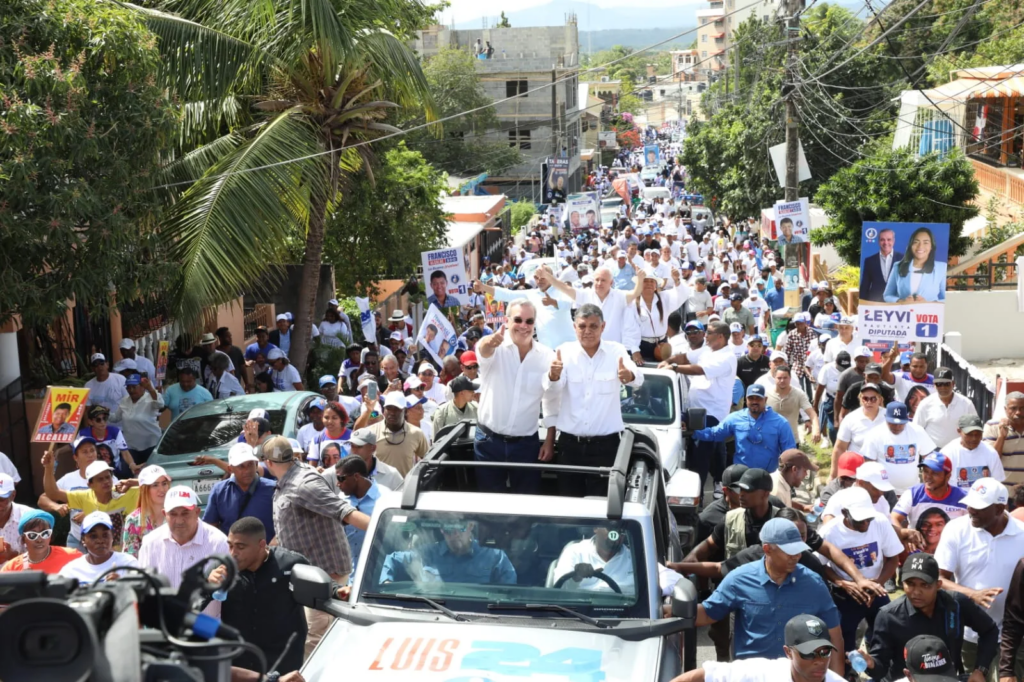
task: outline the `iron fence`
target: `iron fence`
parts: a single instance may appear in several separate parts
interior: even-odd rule
[[[945,344],[924,344],[924,351],[928,358],[930,367],[935,368],[941,366],[948,368],[953,373],[955,389],[973,402],[979,416],[984,420],[990,419],[995,402],[995,387],[992,381]]]

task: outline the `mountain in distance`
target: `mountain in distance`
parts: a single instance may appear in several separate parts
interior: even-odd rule
[[[627,29],[614,29],[594,31],[579,31],[579,43],[581,53],[595,53],[619,45],[636,50],[668,40],[668,42],[655,48],[651,52],[686,49],[694,41],[696,34],[695,27],[679,27],[675,28]],[[689,30],[690,32],[676,39],[672,37]]]

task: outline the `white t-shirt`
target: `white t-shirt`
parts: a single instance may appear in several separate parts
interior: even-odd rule
[[[850,353],[852,359],[855,349],[864,344],[861,339],[854,335],[850,342],[846,343],[842,341],[841,337],[836,337],[830,340],[826,345],[824,355],[824,359],[826,363],[834,362],[838,353],[845,350]]]
[[[950,459],[952,466],[952,475],[949,483],[968,490],[978,478],[989,477],[1001,482],[1006,478],[999,454],[988,443],[981,441],[977,449],[969,450],[962,445],[961,440],[957,438],[944,446],[940,451]]]
[[[607,563],[598,553],[593,537],[569,545],[564,548],[557,562],[554,573],[556,580],[566,574],[573,572],[576,565],[580,563],[588,563],[596,569],[600,569],[619,586],[623,594],[634,594],[635,588],[634,561],[629,547],[623,544],[615,555]],[[563,589],[610,592],[613,590],[606,581],[594,577],[585,579],[577,583],[570,577],[563,585]]]
[[[713,416],[720,422],[728,415],[731,408],[733,388],[737,370],[737,358],[727,345],[720,349],[704,354],[701,358],[699,364],[704,370],[704,374],[690,376],[689,395],[691,406],[705,409],[708,415]]]
[[[90,390],[87,400],[89,405],[101,405],[107,408],[112,413],[116,410],[121,399],[128,395],[125,386],[126,381],[125,377],[119,374],[111,373],[105,381],[101,382],[94,378],[85,383],[85,387]]]
[[[941,510],[950,520],[967,514],[967,509],[963,501],[966,492],[962,489],[952,486],[948,487],[946,496],[942,499],[933,498],[923,483],[915,486],[902,494],[892,510],[906,518],[910,528],[917,528],[919,519],[927,512],[934,509]]]
[[[880,576],[885,559],[897,556],[905,550],[887,515],[876,512],[875,516],[865,532],[858,532],[846,526],[842,517],[833,518],[818,531],[820,536],[834,545],[851,560],[865,578],[873,580]],[[829,559],[828,565],[839,574],[847,579],[851,578]]]
[[[834,363],[827,363],[822,366],[816,376],[816,384],[824,386],[824,390],[827,395],[834,397],[836,393],[839,378],[841,371],[836,367]],[[848,414],[847,419],[850,419]],[[809,361],[808,366],[810,367]]]
[[[886,423],[884,410],[879,409],[875,419],[870,420],[860,407],[845,416],[840,424],[837,435],[837,441],[848,442],[847,450],[863,454],[863,448],[865,437],[873,428]]]
[[[295,391],[294,384],[301,382],[301,378],[297,369],[289,363],[280,371],[276,370],[272,370],[271,374],[275,388],[280,391]]]
[[[308,451],[310,445],[314,437],[322,431],[322,429],[318,431],[313,423],[311,422],[302,426],[299,430],[296,436],[296,439],[299,443],[303,451]]]
[[[702,664],[705,674],[705,682],[789,682],[792,678],[792,663],[787,657],[776,659],[754,658],[737,660],[730,662],[707,661]],[[846,679],[827,668],[823,682],[843,682]],[[826,632],[823,639],[828,639]]]
[[[836,517],[841,519],[843,517],[842,513],[853,496],[860,496],[860,493],[853,492],[853,486],[835,492],[829,499],[824,510],[823,509],[821,517]],[[890,511],[888,503],[883,494],[873,505],[876,511],[877,511],[888,519]]]
[[[126,566],[139,567],[139,562],[131,555],[120,552],[113,552],[111,558],[99,565],[94,565],[88,562],[86,554],[66,564],[59,572],[61,576],[78,579],[81,583],[91,583],[104,573],[112,568]],[[113,574],[107,577],[108,580],[112,578]]]
[[[892,434],[886,422],[870,430],[865,438],[863,450],[860,454],[865,458],[883,463],[889,473],[890,481],[899,495],[920,482],[918,467],[921,458],[936,450],[935,445],[925,431],[913,423],[908,423],[900,434]]]

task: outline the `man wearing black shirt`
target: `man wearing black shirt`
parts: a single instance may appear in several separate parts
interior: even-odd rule
[[[881,366],[876,363],[866,365],[863,376],[850,375],[850,379],[846,384],[842,400],[842,416],[860,407],[859,398],[861,386],[867,383],[879,385],[883,403],[882,408],[896,398],[895,388],[890,384],[883,382],[881,378]],[[840,384],[842,384],[843,376],[856,368],[852,367],[840,376]],[[837,388],[837,397],[839,392]]]
[[[737,375],[743,385],[744,391],[759,378],[768,372],[770,365],[770,361],[764,353],[763,342],[760,337],[755,335],[748,342],[748,352],[737,360]]]
[[[907,642],[919,635],[929,635],[937,637],[945,643],[959,672],[970,672],[970,682],[983,682],[987,671],[979,669],[972,671],[963,671],[961,653],[965,627],[969,627],[978,633],[978,661],[992,661],[999,649],[999,629],[987,612],[963,593],[939,589],[939,566],[934,557],[926,552],[910,555],[904,565],[901,578],[906,594],[880,610],[876,617],[870,645],[869,674],[872,679],[892,682],[902,678],[905,666],[904,653]]]

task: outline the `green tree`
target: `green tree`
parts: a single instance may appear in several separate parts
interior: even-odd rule
[[[173,109],[154,81],[159,64],[154,37],[134,13],[115,4],[76,0],[3,0],[0,4],[0,280],[0,322],[19,314],[27,325],[47,324],[63,311],[69,298],[99,316],[112,305],[111,286],[121,301],[138,300],[160,287],[168,272],[161,258],[155,233],[160,199],[150,188],[160,162],[158,153],[174,131]]]
[[[167,174],[192,182],[176,201],[162,232],[168,248],[180,265],[180,277],[171,288],[177,313],[194,319],[204,307],[229,300],[288,257],[288,241],[297,235],[304,240],[302,281],[291,357],[301,363],[306,359],[327,223],[338,207],[345,177],[374,161],[374,140],[399,130],[386,122],[390,112],[401,107],[424,107],[429,121],[434,113],[431,94],[417,58],[405,40],[431,13],[420,3],[392,3],[374,0],[353,4],[335,0],[269,0],[255,5],[248,0],[155,0],[155,5],[141,10],[158,36],[168,88],[185,111],[182,135],[187,147],[205,142],[176,161]]]
[[[500,14],[500,21],[496,24],[495,28],[511,28],[511,25],[503,10]]]
[[[536,207],[530,200],[522,199],[517,202],[511,204],[511,227],[513,234],[518,233],[522,227],[528,224],[530,220],[536,213]]]
[[[971,164],[958,149],[943,157],[935,153],[920,157],[906,149],[891,150],[891,140],[882,139],[874,148],[874,152],[849,167],[838,172],[822,185],[815,196],[815,201],[823,207],[829,217],[828,225],[811,233],[812,241],[816,245],[832,244],[847,263],[860,263],[862,224],[867,221],[950,223],[949,256],[965,255],[972,241],[962,235],[963,224],[980,213],[980,209],[972,203],[978,194],[978,184]]]
[[[354,295],[375,295],[377,282],[386,277],[404,278],[420,264],[420,252],[443,245],[447,221],[440,199],[447,186],[444,173],[427,163],[419,152],[409,150],[402,141],[382,154],[372,168],[368,166],[348,178],[340,204],[329,218],[324,247],[324,261],[335,264],[337,290]]]
[[[438,116],[443,118],[467,111],[480,110],[445,122],[443,135],[439,138],[426,128],[412,132],[406,138],[410,148],[420,151],[429,162],[456,176],[475,175],[484,172],[497,174],[521,162],[522,158],[518,150],[509,146],[507,140],[495,141],[487,136],[489,132],[499,129],[499,121],[491,104],[492,100],[483,90],[475,67],[476,61],[468,50],[447,47],[425,61],[423,69]],[[406,127],[424,122],[426,116],[422,114],[406,122]]]

